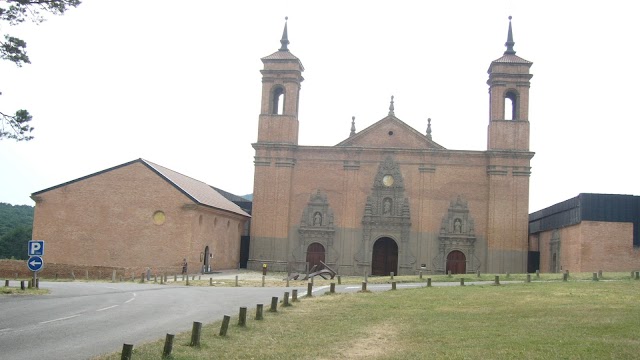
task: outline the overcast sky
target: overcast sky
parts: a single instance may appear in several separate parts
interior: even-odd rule
[[[387,115],[390,95],[395,95],[395,115],[422,133],[426,130],[427,118],[432,118],[433,139],[448,149],[486,150],[489,98],[486,82],[489,63],[504,54],[509,18],[512,14],[516,54],[533,62],[530,98],[531,150],[535,152],[530,181],[530,211],[535,211],[585,192],[640,195],[638,164],[640,77],[638,68],[639,4],[634,1],[253,1],[234,1],[88,0],[62,17],[52,17],[41,25],[0,26],[1,34],[10,33],[26,40],[32,64],[20,68],[6,61],[0,61],[0,111],[7,113],[24,107],[32,113],[35,139],[29,142],[0,141],[0,202],[33,205],[30,194],[140,157],[241,196],[253,192],[253,161],[261,94],[261,58],[279,49],[285,15],[289,17],[289,48],[305,66],[299,113],[301,145],[335,145],[348,136],[353,115],[358,132]]]

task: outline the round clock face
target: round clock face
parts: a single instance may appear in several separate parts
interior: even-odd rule
[[[394,180],[393,176],[389,175],[385,175],[382,180],[383,184],[388,187],[393,185],[394,181]]]

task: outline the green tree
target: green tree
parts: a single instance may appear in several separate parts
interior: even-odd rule
[[[27,21],[31,21],[37,24],[42,23],[45,19],[43,14],[63,15],[68,9],[78,7],[82,1],[78,0],[0,0],[0,22],[8,23],[10,25],[17,25]],[[13,139],[17,141],[27,141],[33,139],[31,133],[34,129],[30,124],[32,116],[26,109],[21,109],[12,114],[8,114],[0,111],[0,140],[5,139]],[[26,51],[26,42],[21,39],[4,33],[4,40],[0,40],[0,59],[7,60],[14,63],[19,67],[25,64],[29,64],[30,60]]]
[[[32,226],[20,226],[15,228],[8,233],[0,237],[0,258],[28,259],[27,253],[28,241],[31,240],[32,234]]]

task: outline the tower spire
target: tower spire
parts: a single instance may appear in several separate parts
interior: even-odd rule
[[[392,94],[389,108],[389,115],[391,115],[395,116],[394,111],[394,97]]]
[[[428,118],[428,124],[427,128],[426,133],[427,138],[430,140],[432,139],[432,134],[431,136],[432,131],[431,126],[431,120],[432,119]]]
[[[355,121],[355,116],[352,116],[352,122],[351,126],[350,137],[355,135],[356,134]]]
[[[509,21],[508,36],[507,41],[504,45],[508,48],[507,49],[504,53],[505,55],[510,54],[515,56],[516,52],[513,48],[513,47],[515,43],[513,40],[512,27],[511,22],[512,16],[508,16]]]
[[[289,42],[288,38],[287,25],[288,17],[285,17],[285,24],[281,40],[280,39],[281,45],[279,51],[289,51],[288,46]]]

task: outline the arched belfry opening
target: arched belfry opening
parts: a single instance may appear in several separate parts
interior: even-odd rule
[[[506,120],[519,120],[518,109],[518,93],[514,90],[510,90],[505,93],[504,102],[504,107],[505,111],[504,118]]]
[[[274,88],[272,93],[271,104],[271,115],[283,115],[284,113],[285,92],[284,87],[278,86]]]

